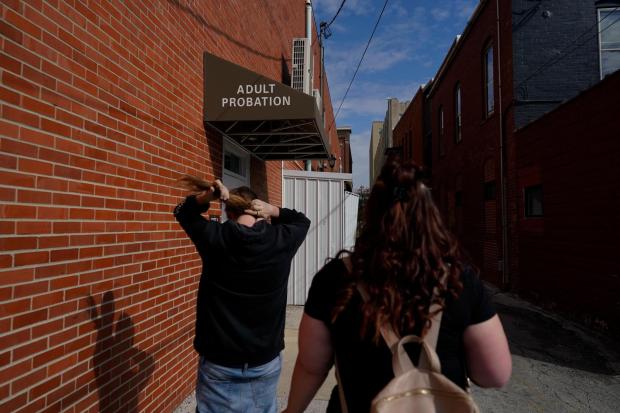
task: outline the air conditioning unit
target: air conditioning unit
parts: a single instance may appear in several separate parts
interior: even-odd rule
[[[309,47],[307,47],[308,38],[293,38],[292,55],[292,66],[291,87],[306,94],[310,94],[310,87],[311,83],[310,78],[311,69],[310,58],[310,52]]]

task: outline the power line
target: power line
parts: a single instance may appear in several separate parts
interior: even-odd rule
[[[619,9],[620,7],[615,7],[614,9],[610,11],[607,15],[603,17],[599,22],[598,18],[597,21],[585,31],[571,42],[572,43],[568,45],[574,44],[585,35],[589,33],[591,30],[595,28],[601,23],[609,17],[613,13]],[[597,32],[597,34],[599,33],[601,32]]]
[[[357,66],[345,93],[340,103],[337,111],[334,117],[332,122],[327,130],[328,134],[334,124],[344,102],[355,79],[359,69],[362,63],[366,53],[374,36],[376,30],[380,22],[389,0],[385,0],[383,7],[379,15],[372,32]]]
[[[549,60],[542,65],[535,71],[529,76],[518,84],[517,87],[518,87],[525,83],[544,70],[554,65],[568,56],[574,51],[584,45],[591,40],[604,32],[620,21],[620,17],[603,29],[597,32],[593,35],[587,38],[582,42],[578,44],[570,50],[566,50],[558,56]],[[602,22],[605,19],[601,19]]]
[[[327,29],[335,21],[343,7],[346,1],[347,0],[343,0],[340,5],[336,13],[329,23],[327,25]]]
[[[601,23],[615,12],[619,10],[620,6],[617,6],[599,21],[598,18],[596,23],[590,27],[571,42],[565,50],[557,56],[546,61],[527,77],[516,85],[516,89],[544,70],[552,66],[566,57],[571,53],[591,40],[601,34],[620,21],[620,17],[607,26],[586,39],[568,51],[568,49],[580,39],[594,28]]]

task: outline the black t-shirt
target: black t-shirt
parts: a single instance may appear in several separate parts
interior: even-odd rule
[[[335,323],[331,322],[332,312],[339,294],[346,285],[346,268],[341,260],[332,260],[317,273],[312,282],[305,308],[306,314],[325,323],[330,330],[335,353],[338,360],[340,374],[349,412],[369,412],[370,403],[377,393],[394,377],[391,363],[392,353],[382,339],[376,346],[370,338],[361,339],[360,335],[362,298],[356,290],[347,307],[339,316]],[[450,296],[446,300],[446,308],[443,313],[436,351],[439,357],[443,374],[459,386],[465,389],[467,373],[463,339],[464,330],[470,325],[480,323],[493,317],[496,313],[488,293],[477,276],[467,269],[461,275],[463,290],[456,300]],[[334,388],[327,412],[340,412],[338,393]],[[406,349],[416,365],[419,352],[419,347]],[[403,334],[419,334],[418,330]]]

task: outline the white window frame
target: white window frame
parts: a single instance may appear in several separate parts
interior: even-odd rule
[[[461,84],[457,82],[454,92],[454,110],[455,132],[454,137],[455,143],[460,143],[462,140],[462,93]]]
[[[540,183],[525,187],[523,190],[524,202],[524,216],[526,219],[535,218],[544,218],[544,190],[543,185]],[[538,200],[540,204],[540,214],[533,214],[530,209],[532,198],[534,194],[540,194],[540,199]]]
[[[250,169],[251,161],[249,152],[242,149],[235,142],[224,136],[222,144],[222,174],[221,179],[223,180],[224,184],[230,187],[236,187],[238,183],[250,187],[250,176],[251,172]],[[244,172],[244,176],[225,168],[225,159],[226,153],[229,153],[240,158],[241,165],[241,171]],[[223,223],[228,220],[227,216],[225,212],[225,206],[222,201],[221,206],[222,214],[221,219]],[[238,180],[239,182],[232,186],[228,178],[226,177]]]
[[[446,146],[445,137],[445,125],[444,120],[445,122],[444,113],[444,108],[442,104],[439,108],[439,139],[438,144],[439,148],[439,155],[440,157],[445,156],[446,151],[445,144]]]
[[[244,180],[249,187],[250,179],[250,158],[249,153],[242,150],[238,148],[236,144],[231,142],[226,138],[224,138],[223,146],[222,151],[222,172],[230,175],[240,180]],[[239,174],[231,170],[225,168],[225,158],[227,152],[239,158],[241,163],[241,170],[244,174]]]
[[[495,64],[494,57],[494,51],[493,44],[489,43],[484,50],[483,57],[484,89],[485,115],[488,119],[494,112],[495,107],[494,84],[495,80],[494,71]],[[490,72],[488,66],[489,62],[488,61],[490,55],[491,61],[491,67]],[[491,102],[492,106],[490,109],[489,101],[489,97]]]
[[[599,69],[600,79],[604,79],[603,71],[602,58],[602,54],[603,50],[601,46],[601,32],[603,29],[601,26],[601,12],[609,11],[610,12],[616,12],[620,13],[620,8],[614,7],[602,7],[597,9],[598,38],[599,63]],[[620,49],[606,49],[604,50],[618,51],[620,54]],[[611,18],[613,19],[613,15]]]

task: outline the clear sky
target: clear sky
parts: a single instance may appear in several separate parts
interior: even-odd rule
[[[395,97],[401,100],[411,100],[418,88],[434,76],[456,35],[461,33],[479,0],[390,0],[355,80],[344,103],[336,121],[337,126],[348,126],[352,127],[351,146],[353,162],[354,187],[368,186],[368,158],[371,121],[384,119],[388,97]],[[325,41],[325,62],[334,111],[338,108],[369,38],[385,0],[346,0],[344,7],[331,27],[332,36]],[[317,25],[322,21],[330,21],[343,0],[312,0]]]

